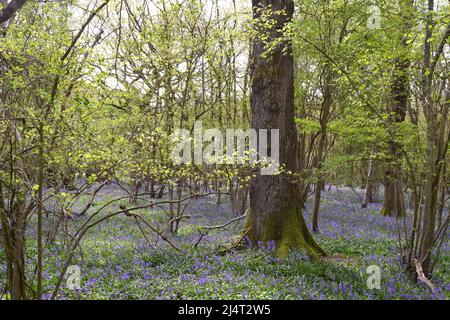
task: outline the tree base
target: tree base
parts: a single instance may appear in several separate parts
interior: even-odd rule
[[[257,245],[260,243],[268,243],[274,241],[276,245],[277,255],[283,259],[288,257],[290,250],[298,250],[305,251],[308,256],[313,260],[317,260],[323,257],[327,256],[326,252],[318,245],[310,233],[300,212],[292,210],[283,213],[283,219],[276,219],[282,223],[273,223],[272,219],[264,219],[263,232],[257,233],[253,227],[256,221],[253,215],[249,210],[247,219],[243,233],[245,233],[250,241],[251,245]]]

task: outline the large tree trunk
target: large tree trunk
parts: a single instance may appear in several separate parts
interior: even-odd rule
[[[391,95],[388,110],[390,112],[393,129],[391,133],[391,139],[388,152],[390,157],[385,170],[384,195],[384,200],[382,210],[382,215],[401,217],[405,215],[405,208],[402,184],[402,174],[399,162],[402,156],[395,138],[396,135],[397,125],[405,120],[408,97],[408,79],[407,74],[409,63],[407,59],[395,59],[394,77],[391,90]]]
[[[382,215],[398,217],[402,217],[405,216],[405,211],[404,198],[402,186],[401,171],[396,167],[391,167],[385,170],[384,196],[382,211]]]
[[[262,56],[266,49],[264,43],[259,39],[255,39],[253,46],[251,75],[252,79],[251,109],[252,113],[252,128],[257,129],[279,129],[279,161],[288,170],[294,171],[296,167],[296,154],[298,150],[297,136],[294,121],[294,81],[292,47],[290,41],[280,41],[267,57]],[[325,255],[324,251],[317,245],[309,231],[302,216],[299,199],[298,186],[288,174],[282,173],[278,175],[257,175],[250,182],[250,214],[246,225],[247,235],[253,244],[275,241],[280,257],[286,257],[290,249],[304,249],[310,257],[315,258]],[[292,0],[252,0],[254,19],[258,19],[261,13],[260,8],[266,8],[270,6],[273,11],[285,10],[285,15],[272,14],[275,25],[271,30],[257,30],[261,32],[268,32],[270,41],[280,40],[281,30],[293,16],[294,6]]]
[[[408,107],[409,92],[408,81],[408,73],[410,62],[408,55],[410,45],[408,44],[409,34],[411,27],[411,12],[412,4],[411,0],[400,0],[399,3],[401,10],[402,20],[400,40],[401,44],[399,52],[394,60],[394,64],[388,109],[390,120],[390,138],[388,150],[389,158],[385,171],[384,194],[384,200],[381,214],[389,216],[402,217],[406,215],[405,208],[403,190],[402,176],[400,160],[402,156],[397,140],[398,132],[398,125],[405,121],[406,114]]]

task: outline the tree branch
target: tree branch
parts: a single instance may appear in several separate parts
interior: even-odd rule
[[[26,2],[26,0],[17,0],[13,1],[0,11],[0,24],[1,24],[11,19],[14,14],[21,9]]]

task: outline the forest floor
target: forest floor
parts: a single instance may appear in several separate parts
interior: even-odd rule
[[[178,236],[169,239],[184,252],[177,251],[142,225],[150,244],[143,237],[133,218],[122,215],[106,221],[88,232],[82,242],[83,256],[78,254],[73,264],[81,265],[81,290],[71,290],[62,285],[58,299],[450,299],[450,254],[448,238],[443,245],[441,257],[432,280],[438,288],[434,294],[426,287],[410,280],[400,265],[395,219],[380,216],[380,203],[370,204],[367,209],[362,209],[358,193],[348,189],[324,191],[320,214],[320,234],[314,237],[330,256],[320,261],[311,261],[300,252],[293,252],[286,260],[279,260],[270,246],[257,249],[245,249],[222,255],[218,253],[220,246],[231,244],[242,228],[242,221],[230,224],[227,228],[211,230],[196,246],[201,229],[198,225],[218,225],[235,218],[224,198],[219,208],[215,203],[215,196],[210,196],[191,201],[185,212],[190,218],[181,222]],[[44,276],[46,297],[52,292],[66,257],[64,246],[56,241],[50,248],[45,257]],[[367,287],[368,265],[378,265],[381,271],[381,289],[371,289]],[[168,216],[160,209],[145,209],[138,212],[154,223],[163,226]],[[121,191],[116,189],[106,189],[101,192],[100,199],[90,211],[95,210],[108,201],[118,196]],[[0,293],[4,282],[4,258],[0,252]],[[28,241],[29,259],[35,259],[34,242]],[[311,202],[303,213],[310,227]],[[85,217],[70,223],[72,229],[86,221]],[[120,204],[129,206],[128,200],[114,205],[116,210]]]

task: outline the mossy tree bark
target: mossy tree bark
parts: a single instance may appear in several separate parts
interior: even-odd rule
[[[260,30],[256,27],[258,33],[263,33],[269,38],[269,43],[261,41],[259,37],[255,38],[253,43],[251,72],[252,84],[252,91],[250,99],[252,115],[252,127],[257,130],[262,129],[279,129],[279,161],[286,169],[293,172],[297,169],[296,156],[299,150],[294,119],[294,71],[291,41],[282,38],[283,34],[282,30],[292,18],[294,10],[293,0],[253,0],[253,19],[259,19],[263,10],[270,7],[273,13],[271,17],[273,23],[270,30]],[[246,226],[248,239],[254,244],[275,241],[280,257],[286,257],[290,249],[304,249],[311,258],[318,258],[326,254],[314,240],[306,225],[301,212],[298,185],[288,173],[283,173],[278,175],[257,175],[250,182],[250,212]],[[276,14],[282,9],[285,14]],[[266,51],[270,44],[270,52]]]

